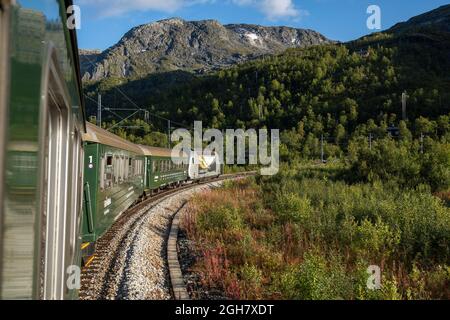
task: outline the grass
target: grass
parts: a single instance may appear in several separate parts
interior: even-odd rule
[[[345,169],[338,164],[326,166],[303,165],[297,168],[283,167],[278,176],[251,178],[225,184],[223,188],[198,195],[189,205],[189,209],[181,223],[190,239],[194,240],[202,257],[194,266],[194,270],[200,274],[205,287],[221,290],[228,297],[238,299],[450,299],[450,209],[447,202],[432,194],[427,188],[404,190],[395,185],[381,182],[350,184],[342,179]],[[369,275],[366,270],[372,264],[381,268],[381,289],[371,290],[366,286]]]

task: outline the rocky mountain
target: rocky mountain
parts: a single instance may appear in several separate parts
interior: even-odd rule
[[[252,59],[262,55],[279,53],[288,48],[297,47],[303,47],[330,42],[326,37],[312,30],[300,29],[285,27],[266,27],[257,25],[239,24],[222,25],[216,20],[187,21],[177,18],[171,18],[136,27],[127,32],[118,43],[103,52],[93,51],[81,51],[80,56],[83,80],[98,80],[109,77],[128,77],[139,78],[154,72],[163,72],[179,70],[200,73],[232,65],[236,63]]]
[[[388,30],[387,32],[394,33],[401,33],[419,31],[427,31],[431,29],[446,32],[450,32],[450,5],[445,5],[438,8],[420,15],[414,17],[405,22],[398,23]]]

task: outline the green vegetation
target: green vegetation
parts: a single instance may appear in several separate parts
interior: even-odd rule
[[[194,270],[201,274],[206,288],[222,290],[229,298],[254,299],[450,299],[450,208],[441,200],[430,193],[429,188],[424,187],[405,189],[395,182],[384,183],[379,180],[362,183],[352,183],[345,178],[351,175],[351,167],[336,164],[332,165],[312,165],[284,166],[280,174],[272,177],[262,177],[229,183],[222,189],[200,195],[191,203],[189,212],[184,218],[183,225],[190,239],[195,241],[198,251],[204,258],[197,260]],[[367,289],[368,265],[380,265],[382,275],[381,290]]]
[[[293,146],[306,157],[313,158],[318,156],[317,146],[322,134],[328,143],[328,155],[339,155],[346,150],[348,142],[354,135],[372,134],[374,139],[382,138],[387,135],[386,129],[391,125],[405,128],[417,139],[420,135],[449,138],[450,92],[450,62],[448,58],[450,43],[449,33],[431,31],[423,34],[402,35],[378,34],[347,44],[317,46],[304,49],[291,49],[280,55],[267,57],[202,76],[188,75],[184,73],[156,74],[144,79],[129,81],[119,87],[139,105],[155,113],[191,127],[194,120],[204,121],[204,127],[227,128],[280,128],[284,133],[285,144]],[[86,87],[87,93],[94,96],[98,88],[104,95],[105,105],[112,107],[130,107],[130,100],[113,90],[117,78]],[[401,96],[404,91],[408,92],[407,109],[408,120],[402,123]],[[166,123],[158,123],[158,129],[162,132],[167,131]],[[96,106],[91,104],[91,110],[96,110]]]
[[[279,128],[281,132],[281,157],[284,164],[280,173],[273,177],[262,177],[229,184],[223,189],[201,195],[190,204],[190,212],[183,220],[189,239],[194,240],[202,257],[193,268],[201,274],[204,287],[218,289],[231,298],[311,299],[450,299],[450,83],[450,33],[430,26],[410,30],[402,27],[399,32],[374,34],[353,42],[289,50],[277,56],[266,57],[202,76],[183,73],[157,74],[138,80],[111,79],[86,87],[87,94],[93,96],[100,90],[108,107],[129,107],[130,101],[115,91],[118,86],[138,104],[152,113],[191,127],[194,120],[202,120],[204,128]],[[154,118],[151,126],[137,120],[130,121],[131,129],[113,128],[114,132],[134,142],[166,146],[166,122],[157,123]],[[370,291],[366,286],[368,265],[379,265],[382,271],[382,289]],[[406,118],[402,113],[402,95],[407,92]],[[308,160],[322,158],[328,163],[312,166]],[[239,167],[228,167],[226,172],[235,172]]]
[[[349,147],[349,157],[348,161],[351,166],[351,170],[353,178],[365,181],[372,181],[381,180],[387,182],[396,182],[401,186],[410,188],[420,186],[429,188],[433,191],[447,190],[450,186],[450,143],[441,143],[427,137],[421,148],[419,141],[403,141],[397,142],[392,139],[388,138],[373,142],[370,148],[366,140],[360,138],[352,141]]]
[[[448,33],[428,28],[410,33],[392,34],[380,33],[346,44],[316,46],[304,49],[291,49],[280,55],[259,59],[200,77],[181,72],[151,75],[148,79],[128,80],[119,87],[141,106],[146,106],[151,113],[166,117],[190,127],[194,120],[202,120],[204,128],[277,128],[281,130],[281,156],[284,161],[321,158],[321,141],[325,159],[332,160],[349,155],[356,177],[361,181],[400,179],[408,187],[426,183],[435,191],[445,190],[449,187],[448,166],[448,154],[450,138],[450,63],[449,59],[450,37]],[[134,142],[166,146],[167,123],[152,117],[151,138],[146,131],[130,129],[129,139]],[[86,88],[88,95],[94,95],[97,89],[104,93],[105,105],[112,107],[129,107],[130,101],[112,88],[118,83],[118,79],[110,79],[98,84],[92,84]],[[404,91],[408,92],[406,120],[402,120],[401,96]],[[389,141],[389,127],[399,134]],[[117,130],[124,137],[124,131]]]

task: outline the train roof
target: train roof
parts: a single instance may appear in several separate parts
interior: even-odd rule
[[[97,126],[88,122],[86,123],[87,133],[83,135],[83,141],[88,142],[96,143],[111,146],[120,149],[125,150],[139,154],[143,155],[143,150],[138,146],[120,137]]]
[[[138,145],[138,146],[146,156],[150,156],[167,157],[171,157],[172,150],[167,148],[154,147],[141,145]],[[183,152],[184,157],[187,157],[188,155],[184,153]]]

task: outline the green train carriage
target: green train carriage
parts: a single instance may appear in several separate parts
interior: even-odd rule
[[[188,174],[187,155],[181,153],[175,160],[179,160],[175,162],[172,160],[172,150],[170,149],[154,147],[139,145],[145,157],[145,175],[144,182],[146,195],[150,195],[161,189],[172,186],[177,186],[187,181],[188,179]]]
[[[122,214],[142,197],[144,190],[144,177],[145,159],[141,149],[136,145],[92,124],[87,123],[87,132],[83,137],[85,153],[84,186],[84,198],[82,232],[83,243],[81,248],[85,259],[92,255],[95,243]]]
[[[0,0],[0,298],[5,299],[54,299],[75,298],[78,292],[75,286],[68,286],[69,269],[80,264],[79,235],[82,199],[82,146],[81,135],[85,132],[84,113],[75,30],[68,30],[66,23],[68,16],[66,12],[72,1],[52,0]]]

